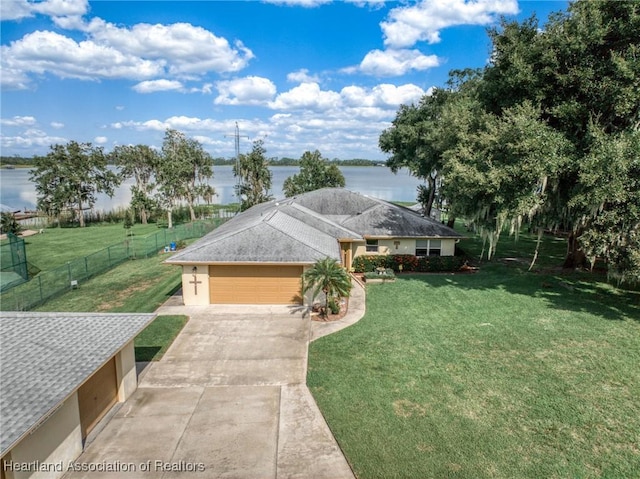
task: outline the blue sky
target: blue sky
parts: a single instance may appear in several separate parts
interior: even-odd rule
[[[120,144],[144,144],[160,148],[165,129],[174,128],[201,142],[213,156],[234,156],[233,134],[236,121],[240,127],[242,153],[250,150],[253,140],[263,139],[269,156],[300,158],[304,151],[319,149],[326,158],[386,158],[377,146],[379,134],[390,125],[400,104],[413,104],[435,87],[443,86],[451,69],[483,67],[491,54],[486,29],[497,24],[501,15],[520,21],[535,13],[543,26],[550,12],[566,10],[568,1],[466,0],[429,0],[400,2],[307,0],[269,1],[165,1],[3,0],[0,4],[1,30],[1,71],[0,142],[2,155],[46,154],[52,144],[73,140],[103,146],[106,152]]]

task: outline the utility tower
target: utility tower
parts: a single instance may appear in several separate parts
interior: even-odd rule
[[[237,122],[235,122],[235,133],[226,135],[225,134],[225,138],[230,137],[234,137],[235,149],[235,157],[236,171],[239,173],[240,171],[240,138],[250,138],[245,135],[240,135],[239,127]],[[240,204],[242,201],[239,192],[242,185],[242,181],[239,174],[236,177],[236,196],[238,197]]]

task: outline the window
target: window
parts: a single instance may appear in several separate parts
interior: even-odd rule
[[[441,240],[435,240],[417,239],[416,242],[415,255],[420,257],[421,256],[441,256]]]
[[[376,239],[367,239],[366,242],[366,252],[373,252],[377,253],[378,251],[378,240]]]
[[[416,240],[416,244],[415,255],[418,256],[427,256],[428,250],[428,240]]]
[[[441,254],[441,240],[429,240],[429,253],[428,251],[429,256],[440,256]]]

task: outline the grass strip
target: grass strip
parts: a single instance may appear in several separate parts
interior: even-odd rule
[[[158,361],[164,354],[188,320],[188,317],[183,315],[164,315],[158,317],[134,339],[136,361]]]

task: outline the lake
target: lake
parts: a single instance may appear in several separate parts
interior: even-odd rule
[[[388,201],[415,201],[417,194],[417,186],[422,182],[403,169],[394,175],[389,168],[383,166],[377,167],[345,166],[340,168],[345,178],[347,189]],[[35,185],[29,180],[30,170],[25,168],[0,169],[0,203],[22,211],[35,209],[37,200]],[[214,166],[214,177],[210,182],[217,192],[214,203],[227,204],[238,201],[234,191],[235,179],[231,166]],[[130,179],[123,183],[116,191],[112,199],[105,195],[100,195],[94,209],[107,211],[121,207],[127,207],[131,199],[130,187],[134,182]],[[279,166],[270,168],[273,174],[273,187],[271,193],[276,198],[283,198],[282,187],[286,178],[299,172],[299,168],[294,166]]]

